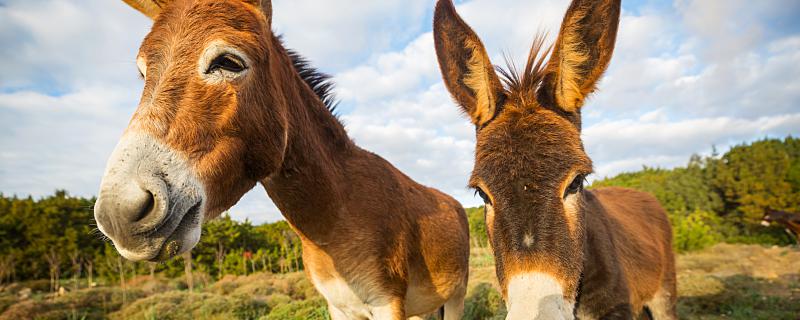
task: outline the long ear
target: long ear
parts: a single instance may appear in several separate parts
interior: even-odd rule
[[[586,97],[595,90],[596,84],[608,65],[612,55],[618,26],[620,11],[620,0],[574,0],[569,7],[562,23],[560,32],[555,44],[553,53],[547,66],[543,82],[537,94],[540,104],[548,106],[556,106],[568,112],[575,112],[583,105]]]
[[[434,17],[434,36],[435,46],[440,67],[446,86],[455,99],[470,116],[475,126],[481,126],[491,120],[495,115],[498,100],[504,95],[503,88],[483,45],[473,30],[458,15],[451,0],[439,0],[436,6]]]
[[[153,20],[156,17],[166,5],[170,1],[166,0],[123,0],[124,2]]]

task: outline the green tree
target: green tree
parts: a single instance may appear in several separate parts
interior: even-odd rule
[[[479,247],[485,247],[489,245],[488,240],[488,233],[485,221],[485,209],[483,205],[479,207],[469,208],[465,209],[467,216],[469,225],[469,229],[472,246]]]

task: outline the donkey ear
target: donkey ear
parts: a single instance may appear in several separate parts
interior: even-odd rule
[[[155,18],[167,4],[170,0],[123,0],[124,2],[145,15],[151,19],[155,19]]]
[[[553,53],[547,66],[543,82],[537,94],[539,102],[543,105],[556,106],[568,112],[575,112],[583,105],[586,97],[595,90],[596,84],[608,65],[612,55],[618,26],[620,11],[620,0],[573,0],[563,20],[558,38],[555,44]]]
[[[271,25],[272,19],[272,5],[271,0],[244,0],[244,1],[253,5],[261,9],[266,18],[268,25]]]
[[[436,6],[433,26],[435,46],[439,64],[446,86],[456,101],[471,118],[473,123],[477,126],[481,126],[491,120],[495,115],[497,102],[504,94],[503,88],[483,45],[473,30],[458,15],[451,0],[439,0]]]
[[[122,0],[127,4],[153,20],[171,0]],[[267,19],[267,20],[271,25],[272,9],[271,0],[248,0],[246,1],[260,7]]]
[[[263,12],[266,17],[268,23],[271,27],[272,19],[272,5],[271,0],[261,0],[261,7]]]

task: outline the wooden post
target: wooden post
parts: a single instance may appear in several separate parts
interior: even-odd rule
[[[184,265],[185,267],[185,273],[188,289],[191,293],[193,290],[192,259],[191,252],[192,251],[188,251],[183,254]]]
[[[120,276],[120,282],[122,290],[122,305],[125,306],[127,298],[126,293],[125,274],[124,265],[124,261],[122,257],[121,256],[117,256],[117,261],[118,269]]]
[[[91,288],[93,284],[93,260],[90,258],[86,258],[85,261],[86,266],[87,270],[88,281],[87,288]]]

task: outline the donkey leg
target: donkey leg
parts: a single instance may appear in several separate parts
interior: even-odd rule
[[[675,269],[674,254],[671,249],[671,243],[667,248],[667,261],[661,282],[661,286],[652,299],[644,304],[650,309],[653,320],[671,320],[678,319],[676,310],[677,300],[677,282]]]
[[[330,316],[332,320],[349,320],[349,317],[340,310],[334,306],[332,304],[328,303],[328,309]]]
[[[444,320],[460,320],[462,317],[464,309],[464,300],[466,293],[466,285],[465,285],[452,295],[449,300],[445,303],[444,308]]]
[[[406,320],[405,313],[404,304],[402,298],[394,298],[387,303],[377,306],[371,307],[372,319],[375,320]]]
[[[653,320],[672,320],[677,319],[676,308],[676,296],[675,291],[662,287],[655,295],[652,300],[648,301],[646,305],[652,316]]]

